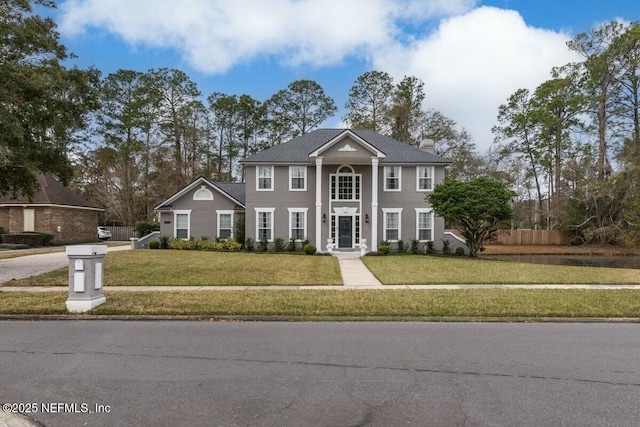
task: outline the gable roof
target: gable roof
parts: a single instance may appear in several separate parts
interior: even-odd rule
[[[41,173],[37,175],[37,181],[40,188],[33,196],[31,200],[26,196],[21,195],[14,198],[10,193],[0,198],[0,206],[17,205],[31,205],[52,206],[50,205],[76,207],[99,210],[103,210],[85,199],[67,187],[63,186],[56,178],[50,175],[45,175]]]
[[[203,177],[197,177],[194,181],[183,188],[155,207],[154,210],[165,210],[170,208],[173,202],[200,185],[206,184],[215,189],[220,193],[228,198],[235,203],[243,208],[245,207],[245,183],[234,183],[214,182],[210,181]]]
[[[370,130],[358,129],[319,129],[293,139],[287,142],[257,153],[242,160],[241,163],[310,163],[310,157],[313,153],[321,151],[326,144],[331,144],[340,139],[339,136],[344,133],[349,133],[362,140],[380,152],[384,155],[380,163],[411,163],[450,164],[450,161],[440,156],[425,151],[392,138]]]

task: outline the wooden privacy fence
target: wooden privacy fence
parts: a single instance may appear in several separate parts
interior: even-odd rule
[[[518,229],[516,230],[499,230],[496,235],[495,240],[486,243],[494,244],[511,245],[570,245],[573,234],[568,230],[530,230]]]
[[[137,234],[134,226],[105,226],[105,228],[111,231],[112,235],[111,240],[118,241],[129,241],[130,238],[137,237]]]

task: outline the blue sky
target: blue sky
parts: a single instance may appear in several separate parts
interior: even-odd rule
[[[358,76],[371,69],[386,71],[398,81],[405,75],[414,75],[424,80],[427,97],[424,106],[440,110],[470,132],[482,152],[491,145],[491,130],[500,104],[519,88],[533,89],[548,78],[551,68],[580,59],[566,48],[565,42],[578,33],[615,19],[630,21],[640,20],[640,0],[233,0],[58,0],[53,17],[58,22],[63,43],[79,57],[70,63],[82,67],[95,66],[106,75],[119,69],[146,70],[163,67],[182,69],[195,81],[205,97],[216,91],[231,94],[248,94],[262,101],[295,80],[310,79],[319,82],[340,108],[336,116],[326,121],[323,127],[341,127],[348,91]]]

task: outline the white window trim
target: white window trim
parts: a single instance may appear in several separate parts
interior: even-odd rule
[[[433,166],[417,166],[416,169],[416,191],[419,192],[432,192],[434,188],[434,175],[435,171]],[[424,167],[428,168],[430,170],[431,184],[431,188],[427,189],[421,189],[420,186],[420,173],[419,175],[420,168],[424,168]]]
[[[274,191],[275,172],[274,167],[273,165],[269,166],[258,165],[257,167],[256,165],[256,191]],[[270,168],[271,172],[271,187],[269,188],[260,188],[259,184],[260,180],[260,176],[259,172],[260,168]]]
[[[307,191],[307,166],[289,166],[289,191]],[[299,189],[295,188],[292,187],[292,180],[294,177],[292,176],[292,172],[293,168],[303,168],[303,181],[304,185],[303,188]]]
[[[288,209],[289,223],[289,239],[290,241],[293,236],[292,235],[292,223],[291,214],[294,213],[304,213],[304,226],[303,224],[304,232],[304,236],[308,236],[307,224],[308,226],[308,212],[309,208],[287,208]],[[300,242],[304,240],[296,239],[296,242]]]
[[[382,208],[383,214],[383,240],[391,242],[396,242],[402,238],[401,229],[402,231],[402,214],[403,208]],[[387,237],[387,213],[398,213],[398,240],[389,240]]]
[[[274,216],[275,208],[254,208],[256,214],[255,225],[255,238],[256,242],[259,242],[259,213],[271,213],[270,217],[271,217],[270,223],[271,235],[271,239],[268,239],[268,242],[273,242],[274,237],[275,233],[274,226]]]
[[[430,240],[420,240],[419,237],[419,217],[420,213],[426,213],[430,214],[431,218],[431,234],[432,240],[430,241],[433,241],[434,233],[434,214],[433,209],[429,208],[415,208],[416,214],[416,221],[415,225],[416,233],[416,240],[419,240],[419,242],[427,242]]]
[[[217,230],[216,237],[220,237],[220,216],[224,214],[230,214],[231,216],[231,233],[229,239],[233,239],[234,237],[234,211],[232,210],[216,210],[217,216]]]
[[[174,223],[174,238],[178,239],[177,238],[177,215],[182,214],[186,214],[187,216],[187,237],[182,239],[183,240],[188,240],[191,236],[191,222],[190,218],[192,210],[175,210],[173,211],[174,217],[173,219]]]
[[[400,192],[402,189],[402,166],[385,166],[384,169],[384,174],[383,178],[384,182],[384,191],[387,192]],[[387,186],[387,172],[391,167],[398,168],[398,188],[396,189],[388,189]]]
[[[194,201],[213,201],[214,199],[213,193],[203,185],[194,193],[193,198]]]

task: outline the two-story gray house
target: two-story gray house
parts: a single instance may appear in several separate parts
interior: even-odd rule
[[[257,241],[265,238],[270,242],[279,237],[285,240],[309,241],[325,252],[328,242],[340,250],[358,249],[366,242],[368,250],[376,250],[379,241],[396,242],[401,239],[408,243],[414,238],[422,242],[433,241],[436,249],[441,248],[444,235],[444,220],[435,216],[425,197],[444,177],[444,168],[451,162],[434,154],[432,147],[420,149],[369,130],[341,129],[319,129],[255,154],[241,161],[245,169],[245,184],[213,183],[201,177],[156,207],[161,216],[161,233],[177,238],[200,237],[233,237],[233,225],[240,214],[245,216],[245,235]]]

